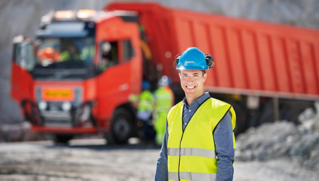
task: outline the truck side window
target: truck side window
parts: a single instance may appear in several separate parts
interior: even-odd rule
[[[126,62],[130,60],[135,54],[134,49],[131,43],[131,40],[124,40],[123,43],[123,54],[124,62]]]
[[[99,68],[102,70],[104,70],[108,68],[116,65],[119,63],[118,56],[118,42],[114,41],[115,42],[102,41],[100,45],[100,59]]]

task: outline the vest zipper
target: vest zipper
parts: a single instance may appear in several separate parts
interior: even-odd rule
[[[181,153],[181,144],[183,137],[184,132],[183,130],[182,136],[180,141],[179,152],[179,158],[178,171],[178,180],[180,181],[180,167]],[[186,127],[185,128],[186,130]]]

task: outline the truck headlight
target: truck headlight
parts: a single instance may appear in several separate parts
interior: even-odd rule
[[[38,104],[39,109],[43,111],[44,110],[47,108],[47,103],[44,101],[40,101]]]
[[[68,111],[71,109],[71,103],[69,102],[64,102],[62,105],[62,110],[67,112]]]

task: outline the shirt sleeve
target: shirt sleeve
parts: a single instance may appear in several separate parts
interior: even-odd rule
[[[155,176],[155,181],[166,181],[168,180],[168,176],[167,159],[167,145],[168,135],[167,128],[168,126],[166,121],[166,130],[165,132],[163,141],[162,146],[157,163],[157,166]]]
[[[217,160],[217,175],[216,180],[219,181],[232,181],[233,177],[234,169],[232,165],[234,161],[233,137],[232,123],[231,118],[231,114],[229,110],[224,117],[219,123],[213,133],[215,142],[216,155],[218,159]]]

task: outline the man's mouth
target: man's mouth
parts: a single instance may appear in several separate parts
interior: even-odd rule
[[[186,85],[185,87],[190,90],[195,89],[197,87],[195,86],[188,86]]]

